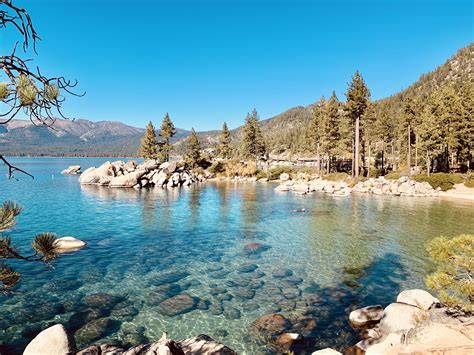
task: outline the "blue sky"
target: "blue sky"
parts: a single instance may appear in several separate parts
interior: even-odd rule
[[[307,105],[335,90],[341,100],[353,72],[359,68],[375,99],[390,95],[410,85],[423,73],[432,70],[473,40],[473,14],[472,1],[449,0],[443,1],[412,0],[408,1],[329,1],[171,0],[164,1],[60,0],[15,0],[28,9],[42,38],[35,61],[49,75],[59,74],[80,80],[80,88],[88,92],[81,100],[73,98],[65,103],[64,111],[73,117],[94,120],[114,120],[142,127],[151,119],[158,127],[166,111],[178,127],[199,130],[220,129],[224,120],[233,128],[241,125],[247,112],[255,107],[263,120],[298,105]],[[8,36],[8,41],[0,41],[0,51],[9,51],[13,39]]]

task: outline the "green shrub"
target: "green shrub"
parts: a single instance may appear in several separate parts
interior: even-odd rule
[[[439,186],[442,191],[446,191],[452,188],[456,184],[464,182],[463,177],[459,174],[438,173],[435,173],[429,176],[425,175],[427,174],[422,174],[414,176],[413,179],[418,182],[428,182],[436,190]]]
[[[338,173],[331,173],[322,177],[324,180],[333,181],[340,181],[345,180],[350,176],[346,173],[340,172]]]
[[[371,167],[370,169],[369,178],[376,178],[382,175],[383,171],[382,169],[376,169],[375,167]]]
[[[443,237],[435,238],[427,244],[427,250],[429,254],[439,265],[438,269],[426,278],[426,283],[429,288],[434,289],[438,291],[440,300],[451,307],[460,309],[466,312],[472,312],[474,308],[473,304],[474,300],[474,282],[473,278],[474,270],[474,235],[463,234],[451,239],[447,239]]]
[[[226,163],[225,169],[225,173],[227,177],[241,176],[246,177],[251,177],[256,175],[257,173],[257,169],[256,164],[254,161],[246,162],[235,161],[230,161]]]
[[[221,161],[215,161],[208,169],[208,171],[212,174],[219,174],[224,173],[226,169],[226,165],[225,162]]]
[[[204,175],[205,172],[203,168],[201,167],[197,167],[191,170],[194,172],[194,173]]]
[[[391,172],[385,175],[384,178],[388,180],[397,180],[401,177],[401,173],[397,171],[393,172]]]
[[[294,170],[292,167],[286,166],[281,166],[279,167],[275,167],[268,170],[267,176],[269,180],[275,180],[279,179],[280,175],[283,173],[287,173],[291,176],[294,172]]]
[[[262,170],[258,170],[257,173],[256,178],[257,176],[257,180],[258,179],[268,178],[268,176],[266,172]]]

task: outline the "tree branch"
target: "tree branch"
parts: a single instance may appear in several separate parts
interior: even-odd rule
[[[14,178],[14,172],[17,171],[24,174],[30,176],[33,180],[34,178],[34,176],[25,171],[24,170],[17,167],[8,162],[3,155],[0,155],[0,161],[3,161],[4,165],[8,167],[8,178]]]

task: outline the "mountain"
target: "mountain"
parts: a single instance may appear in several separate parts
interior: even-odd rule
[[[33,126],[30,121],[14,120],[6,125],[0,125],[0,153],[8,155],[72,155],[107,156],[131,156],[136,155],[144,129],[132,127],[118,122],[93,122],[81,119],[73,121],[63,120],[58,120],[53,128]],[[472,72],[474,52],[474,43],[461,49],[451,58],[432,72],[422,75],[414,84],[402,91],[379,101],[386,104],[392,117],[396,117],[405,97],[416,95],[426,97],[434,90],[449,83],[464,84],[472,80]],[[311,120],[314,104],[311,105],[294,107],[278,115],[261,121],[262,128],[269,150],[274,154],[310,153],[306,139],[306,127]],[[203,148],[215,147],[219,140],[219,131],[197,132]],[[189,131],[179,129],[173,140],[176,153],[183,154],[185,150],[184,139],[189,135]],[[241,136],[242,126],[231,131],[234,142],[238,143]]]
[[[38,155],[61,156],[133,156],[137,154],[140,142],[145,130],[141,128],[132,127],[119,122],[102,121],[94,122],[83,119],[73,120],[66,120],[58,119],[52,127],[42,126],[36,126],[29,120],[13,120],[4,125],[0,125],[0,152],[5,155]],[[189,131],[178,129],[173,141],[173,143],[188,137]]]

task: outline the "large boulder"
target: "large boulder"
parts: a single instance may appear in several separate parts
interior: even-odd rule
[[[97,168],[92,167],[85,170],[80,176],[79,181],[82,184],[94,184],[107,185],[115,176],[115,168],[110,162],[106,162]]]
[[[171,161],[169,162],[165,162],[161,164],[159,168],[163,171],[168,174],[171,174],[175,172],[177,168],[177,165],[176,161]]]
[[[86,246],[86,242],[83,241],[78,239],[71,236],[64,236],[66,237],[58,238],[54,243],[56,248],[56,252],[61,253],[78,250]]]
[[[61,173],[62,174],[70,174],[74,175],[76,174],[80,174],[81,166],[77,165],[72,165],[74,166],[69,166],[68,168],[63,170]]]
[[[136,162],[132,160],[127,162],[126,162],[123,167],[123,169],[127,172],[131,172],[135,170],[137,166]]]
[[[356,327],[364,327],[372,325],[380,321],[384,310],[381,305],[376,305],[374,306],[370,306],[354,310],[350,313],[349,318],[351,324]]]
[[[64,326],[60,324],[57,324],[42,331],[28,344],[23,353],[25,355],[56,355],[72,354],[76,350],[76,346],[72,337],[69,337]]]
[[[138,170],[144,170],[148,171],[156,169],[159,167],[159,164],[157,160],[151,159],[149,160],[147,160],[140,164],[135,168]]]
[[[290,177],[288,173],[282,173],[281,175],[280,173],[279,180],[282,181],[287,181],[291,178]]]
[[[426,312],[417,307],[410,305],[402,303],[393,303],[386,307],[382,315],[380,322],[380,328],[383,334],[387,334],[402,331],[407,331],[415,327],[419,321],[424,319],[428,316]]]
[[[400,293],[397,298],[397,303],[402,303],[414,306],[419,308],[423,310],[429,310],[432,306],[440,303],[440,301],[425,290],[417,289],[411,290],[405,290]]]
[[[118,176],[112,179],[109,184],[110,187],[133,187],[138,184],[140,179],[146,172],[145,170],[136,170],[136,171],[120,176]]]
[[[163,171],[161,171],[153,176],[152,181],[155,187],[161,187],[166,184],[168,177],[166,172],[162,170]]]

